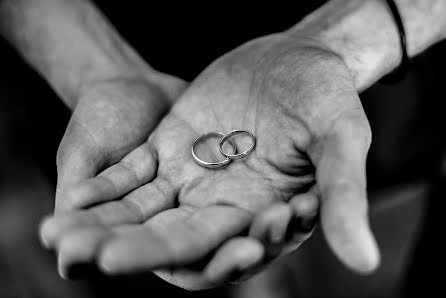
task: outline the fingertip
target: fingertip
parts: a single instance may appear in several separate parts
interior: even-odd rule
[[[54,243],[57,233],[58,229],[56,225],[53,224],[54,218],[53,216],[49,215],[48,214],[41,222],[39,226],[39,237],[42,244],[45,248],[50,249],[53,247]]]
[[[299,194],[295,196],[291,199],[289,203],[293,211],[294,220],[294,224],[291,232],[296,233],[299,235],[312,232],[316,223],[317,223],[320,203],[318,196],[314,192],[310,192]]]
[[[132,252],[132,246],[130,242],[130,246],[126,241],[122,241],[113,239],[113,240],[106,242],[102,247],[97,260],[99,268],[105,273],[111,275],[115,274],[124,273],[128,271],[132,271],[137,270],[138,264],[134,264],[134,260],[132,256],[138,255],[134,252]],[[148,260],[141,260],[141,263],[146,263]]]
[[[353,258],[351,253],[347,253],[343,255],[340,255],[341,261],[343,261],[348,268],[357,273],[361,275],[368,275],[374,273],[378,268],[380,264],[380,255],[379,250],[371,234],[369,240],[359,245],[357,250],[351,252],[355,254]]]
[[[212,283],[218,283],[232,281],[234,278],[234,274],[240,275],[236,277],[239,278],[248,271],[261,264],[265,254],[265,250],[262,244],[258,241],[252,238],[244,238],[238,237],[233,239],[232,239],[223,245],[218,251],[206,268],[204,274],[207,280]]]
[[[239,270],[244,270],[250,267],[257,262],[263,258],[265,252],[264,247],[261,243],[253,239],[248,238],[237,250],[235,258],[239,260],[238,267]]]
[[[379,267],[380,261],[380,252],[376,241],[368,222],[367,214],[360,209],[352,209],[348,207],[337,206],[331,210],[324,207],[321,214],[322,228],[328,243],[337,257],[351,270],[360,274],[364,275],[373,273]]]
[[[255,218],[250,228],[249,235],[254,238],[262,241],[269,242],[275,244],[280,243],[285,237],[287,230],[287,228],[292,216],[292,211],[289,205],[285,203],[281,202],[268,207],[257,216]]]
[[[112,244],[108,243],[103,247],[103,248],[99,255],[98,260],[98,265],[101,270],[102,271],[107,274],[113,274],[117,272],[118,272],[119,264],[119,254],[116,253],[116,246]]]
[[[59,275],[65,279],[69,279],[68,274],[70,266],[79,261],[83,259],[82,255],[84,255],[83,251],[84,247],[78,244],[75,237],[69,235],[62,238],[58,246],[58,267]]]
[[[108,230],[101,227],[95,227],[93,228],[86,228],[77,230],[70,232],[62,237],[58,248],[59,256],[59,270],[64,276],[68,276],[71,278],[75,278],[72,268],[77,267],[77,276],[82,266],[85,270],[86,264],[92,264],[96,257],[103,242],[110,236],[110,232]]]
[[[368,235],[364,237],[364,244],[361,246],[363,251],[363,257],[358,259],[356,262],[352,262],[351,267],[352,269],[362,275],[368,275],[374,273],[379,267],[381,261],[381,257],[379,249],[376,241],[370,229],[367,233]]]
[[[311,217],[316,215],[318,211],[319,207],[319,200],[315,193],[309,192],[305,193],[304,193],[296,195],[291,199],[289,203],[291,206],[293,211],[296,216]]]
[[[375,254],[373,255],[375,256],[370,257],[368,261],[358,268],[359,273],[363,275],[368,275],[372,274],[377,271],[380,265],[381,261],[380,255],[379,252]]]

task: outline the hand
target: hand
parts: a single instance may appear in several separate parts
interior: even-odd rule
[[[365,161],[371,138],[370,129],[348,69],[340,58],[312,40],[290,38],[284,35],[276,35],[253,41],[220,58],[199,76],[181,97],[144,145],[124,157],[126,166],[134,172],[133,176],[120,175],[120,166],[108,168],[101,176],[90,180],[79,190],[84,204],[101,204],[90,209],[58,216],[45,222],[42,229],[42,237],[47,244],[58,249],[61,267],[71,263],[96,260],[104,271],[111,274],[169,268],[178,269],[170,272],[158,271],[159,275],[171,283],[191,289],[213,286],[228,280],[233,271],[253,269],[264,262],[264,251],[258,242],[269,232],[277,243],[283,242],[285,231],[293,218],[313,219],[319,202],[322,227],[332,249],[345,264],[356,271],[369,272],[377,267],[379,254],[367,220]],[[232,163],[224,169],[210,170],[196,165],[190,154],[191,142],[201,133],[209,131],[227,132],[234,129],[247,129],[257,137],[257,147],[249,157]],[[177,268],[196,263],[211,254],[211,260],[195,275]],[[219,157],[216,146],[209,146],[202,154],[208,158]],[[128,186],[148,182],[127,195]],[[297,230],[300,240],[309,235]],[[104,188],[92,187],[100,183]]]
[[[159,80],[160,84],[156,85],[141,75],[137,77],[119,77],[90,84],[82,93],[78,101],[58,151],[57,158],[58,180],[56,195],[56,212],[71,210],[85,206],[82,202],[83,197],[89,193],[82,193],[85,184],[98,191],[113,191],[108,188],[106,178],[99,183],[93,185],[86,183],[87,179],[94,177],[102,170],[119,161],[115,168],[120,167],[119,175],[133,175],[130,169],[125,167],[126,160],[122,158],[138,146],[145,142],[147,136],[159,122],[161,118],[169,109],[174,100],[184,89],[185,83],[176,78],[159,74]],[[128,191],[140,185],[126,185]],[[99,175],[97,181],[103,176]]]

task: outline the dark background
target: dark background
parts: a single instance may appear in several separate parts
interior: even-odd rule
[[[233,291],[231,287],[191,294],[172,287],[151,276],[126,277],[113,279],[98,275],[92,276],[88,281],[76,282],[61,281],[57,276],[54,256],[40,248],[36,233],[39,221],[43,215],[52,212],[54,187],[56,182],[55,161],[57,147],[69,119],[70,113],[48,86],[32,69],[27,66],[7,43],[0,40],[0,297],[130,297],[143,292],[147,297],[172,296],[226,297]],[[446,44],[437,45],[411,61],[410,70],[404,81],[392,86],[377,84],[360,95],[373,130],[373,142],[368,161],[368,179],[372,205],[385,206],[392,195],[379,195],[384,191],[397,189],[401,191],[420,184],[424,189],[421,207],[422,219],[414,234],[410,256],[406,260],[401,285],[395,293],[402,297],[436,292],[442,289],[439,270],[442,259],[439,246],[442,241],[441,219],[444,203],[446,169],[444,165],[446,126],[444,122],[444,77]],[[289,28],[325,1],[306,1],[313,3],[293,5],[276,2],[267,6],[257,4],[250,7],[242,7],[238,4],[229,4],[181,7],[171,3],[164,5],[142,4],[146,1],[134,1],[130,4],[115,1],[97,0],[97,4],[119,31],[154,68],[190,81],[218,57],[250,39]],[[406,216],[398,217],[402,228],[413,220],[408,212]]]

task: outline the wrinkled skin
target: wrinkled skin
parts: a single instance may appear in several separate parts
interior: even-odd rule
[[[208,67],[187,89],[145,142],[95,177],[76,183],[59,199],[59,213],[43,222],[41,233],[44,243],[58,251],[60,269],[63,274],[75,263],[96,262],[105,273],[113,274],[152,271],[173,284],[191,290],[213,287],[234,280],[234,273],[250,275],[277,256],[297,248],[309,235],[309,229],[303,223],[313,221],[319,209],[322,227],[333,251],[348,267],[360,272],[368,272],[377,267],[379,256],[375,242],[368,226],[365,171],[365,161],[371,138],[370,129],[349,71],[340,58],[311,40],[290,38],[285,35],[274,35],[252,41],[225,55]],[[191,157],[190,148],[194,139],[204,132],[217,131],[226,133],[234,129],[250,130],[257,138],[256,148],[249,157],[236,161],[221,169],[211,170],[198,166]],[[214,161],[222,158],[216,146],[207,146],[199,152],[203,158]],[[286,237],[291,229],[293,237]]]

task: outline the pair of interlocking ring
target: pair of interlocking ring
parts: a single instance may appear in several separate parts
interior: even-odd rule
[[[218,132],[213,132],[205,133],[200,136],[193,142],[192,147],[192,155],[196,163],[203,167],[208,168],[214,169],[223,167],[229,164],[233,160],[241,159],[247,156],[255,149],[256,139],[253,134],[248,131],[244,130],[234,130],[225,135],[225,134]],[[221,137],[219,144],[219,150],[222,155],[226,157],[224,160],[217,162],[208,162],[204,161],[197,157],[195,150],[196,145],[203,140],[211,137]],[[232,138],[240,134],[244,134],[248,135],[251,139],[251,143],[249,147],[245,150],[237,154],[237,147],[235,143]],[[227,153],[223,151],[223,146],[227,141],[231,145],[233,150],[232,153]]]

